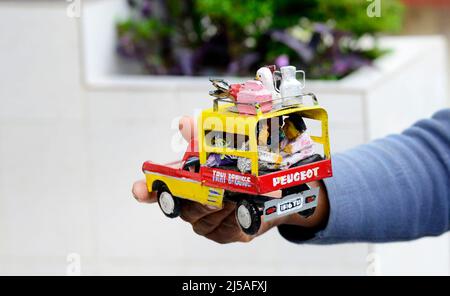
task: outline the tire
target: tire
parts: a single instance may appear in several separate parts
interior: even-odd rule
[[[261,217],[260,212],[255,204],[246,200],[240,200],[237,205],[236,210],[236,217],[237,221],[241,228],[243,232],[249,235],[253,235],[258,232],[261,225]]]
[[[170,218],[175,218],[179,216],[180,214],[181,206],[179,198],[173,196],[170,192],[166,185],[162,185],[158,191],[158,194],[157,199],[161,210],[164,214],[165,215]]]

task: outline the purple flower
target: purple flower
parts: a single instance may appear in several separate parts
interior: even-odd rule
[[[284,31],[274,31],[271,35],[272,40],[277,41],[283,44],[284,44],[293,50],[297,53],[299,57],[301,57],[303,61],[308,62],[309,62],[313,59],[314,55],[314,53],[312,49],[307,46],[308,45],[295,38],[291,35],[288,33]]]
[[[180,71],[182,75],[188,75],[190,76],[194,74],[193,61],[193,54],[191,50],[187,48],[176,48],[174,52],[176,60],[177,60]]]
[[[283,66],[288,66],[290,61],[289,62],[289,57],[285,54],[279,56],[275,59],[275,63],[278,68],[285,67]]]
[[[333,31],[331,27],[323,23],[315,23],[314,26],[314,31],[321,34],[332,34]]]
[[[345,75],[352,71],[356,70],[364,66],[372,64],[370,62],[370,61],[362,57],[358,56],[354,54],[350,54],[350,55],[336,57],[333,64],[332,71],[335,74],[339,76]]]
[[[126,57],[131,58],[135,56],[136,52],[135,51],[135,47],[132,38],[127,34],[126,34],[119,39],[118,50],[120,54],[124,57]]]
[[[141,9],[141,13],[143,17],[147,18],[151,16],[152,10],[152,5],[150,1],[148,0],[147,0],[143,2]]]

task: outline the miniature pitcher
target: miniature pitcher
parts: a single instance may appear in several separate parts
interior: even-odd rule
[[[304,71],[300,70],[296,71],[296,67],[292,66],[281,67],[281,82],[279,90],[282,100],[283,105],[299,104],[303,103],[301,95],[302,95],[302,90],[305,85],[305,75]],[[303,73],[303,83],[297,80],[296,77],[297,73]],[[280,72],[277,71],[276,74],[280,75]]]

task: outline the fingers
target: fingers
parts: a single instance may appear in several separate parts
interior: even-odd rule
[[[264,221],[264,217],[261,217],[261,224],[260,228],[255,236],[259,236],[266,232],[278,224],[276,224],[277,219],[275,220],[268,221]]]
[[[221,244],[226,244],[236,242],[249,242],[266,232],[278,224],[273,221],[275,220],[265,222],[262,216],[261,226],[257,234],[253,235],[248,235],[243,232],[240,227],[236,219],[234,210],[220,223],[220,226],[215,228],[214,230],[204,236],[209,239]]]
[[[215,230],[216,228],[220,226],[226,217],[232,213],[234,213],[235,206],[231,203],[224,203],[223,209],[217,212],[207,215],[202,218],[197,220],[196,222],[192,224],[194,232],[198,234],[203,236],[208,234]]]
[[[194,202],[184,201],[182,208],[180,217],[185,221],[191,224],[193,227],[194,232],[218,243],[224,244],[234,242],[248,242],[253,238],[243,233],[238,224],[235,217],[235,203],[225,201],[223,209],[211,209]]]
[[[157,193],[156,191],[149,193],[147,187],[146,182],[145,180],[141,180],[134,183],[132,188],[132,192],[133,196],[138,202],[147,203],[153,203],[157,201],[156,197]]]
[[[254,237],[248,235],[243,232],[242,231],[237,223],[234,211],[228,215],[218,227],[208,234],[205,235],[205,237],[216,242],[220,244],[226,244],[236,242],[247,242],[251,241]]]
[[[222,209],[202,205],[198,203],[186,200],[182,200],[182,204],[180,217],[185,221],[191,224],[195,233],[221,244],[225,244],[235,242],[249,242],[255,237],[265,232],[273,226],[271,223],[262,223],[261,228],[257,235],[251,236],[244,233],[237,222],[235,215],[235,203],[231,202],[225,202]],[[149,193],[147,187],[145,180],[140,180],[133,184],[132,192],[135,199],[140,202],[145,203],[153,203],[157,201],[157,192],[154,191]]]
[[[205,206],[204,206],[198,203],[186,200],[183,200],[180,217],[185,221],[192,224],[196,223],[198,220],[204,217],[213,213],[221,210],[222,209]]]

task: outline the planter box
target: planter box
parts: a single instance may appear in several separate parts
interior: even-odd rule
[[[319,102],[329,110],[332,146],[334,152],[338,152],[393,132],[400,132],[419,118],[428,117],[436,110],[445,106],[447,97],[446,80],[446,45],[443,37],[384,37],[380,43],[383,48],[393,49],[391,53],[375,61],[374,67],[367,67],[355,72],[340,81],[307,81],[306,92],[313,92],[319,97]],[[87,9],[83,20],[84,36],[85,77],[88,87],[93,90],[131,90],[148,93],[149,97],[166,97],[179,98],[180,109],[184,111],[196,108],[202,108],[212,99],[206,94],[211,87],[209,81],[203,77],[172,77],[140,75],[136,65],[131,66],[118,58],[114,53],[116,38],[114,34],[114,25],[117,20],[116,14],[98,12],[116,10],[124,17],[123,1],[94,1],[92,10]],[[237,79],[229,78],[232,82]]]

